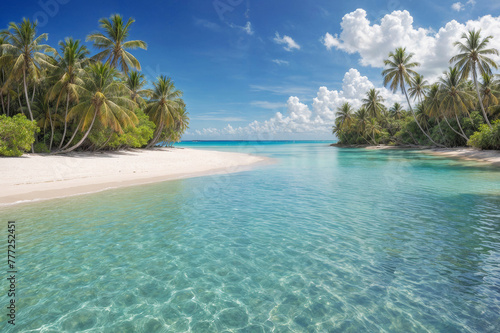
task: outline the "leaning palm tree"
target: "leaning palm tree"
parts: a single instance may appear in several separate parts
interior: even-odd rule
[[[23,83],[24,93],[29,114],[32,121],[34,120],[31,108],[31,103],[28,94],[28,78],[38,76],[41,66],[52,66],[49,61],[49,56],[45,52],[55,52],[52,48],[45,44],[41,44],[43,40],[47,40],[48,34],[44,33],[37,37],[36,34],[37,22],[32,22],[28,19],[24,18],[22,23],[18,24],[11,22],[7,30],[2,32],[2,36],[6,39],[0,46],[3,52],[14,57],[13,66],[10,79],[14,79],[18,75],[22,75],[23,79]]]
[[[373,144],[377,144],[376,137],[377,135],[381,133],[382,127],[380,126],[375,118],[370,118],[366,124],[366,133],[372,140]]]
[[[103,50],[94,56],[93,58],[100,61],[105,61],[111,64],[112,67],[119,67],[124,73],[128,73],[130,67],[139,70],[141,69],[139,61],[130,53],[126,50],[141,48],[147,50],[147,45],[144,41],[136,40],[127,41],[131,24],[136,21],[130,17],[125,24],[120,14],[115,14],[108,18],[103,18],[99,20],[100,26],[104,31],[104,33],[98,32],[93,33],[87,36],[86,40],[93,42],[95,48]]]
[[[469,115],[469,108],[473,108],[473,103],[474,97],[469,92],[466,86],[466,84],[457,67],[452,68],[450,67],[448,71],[444,73],[444,77],[439,78],[440,86],[440,92],[439,96],[440,102],[439,108],[445,113],[445,118],[444,118],[452,130],[468,141],[468,138],[461,127],[459,116],[465,115]],[[461,133],[457,132],[449,123],[446,116],[454,115]]]
[[[84,135],[76,144],[69,148],[65,148],[72,142],[75,134],[61,152],[66,153],[78,148],[86,139],[97,121],[104,128],[110,128],[114,132],[123,133],[123,128],[130,126],[134,126],[138,121],[137,117],[132,110],[136,105],[129,97],[130,92],[122,82],[118,79],[119,75],[118,71],[106,63],[97,62],[88,66],[81,86],[76,86],[79,96],[78,104],[71,108],[68,114],[68,119],[77,119],[77,126],[75,133],[79,130]]]
[[[145,105],[146,103],[144,98],[151,97],[152,90],[143,88],[147,85],[147,81],[145,79],[145,75],[136,71],[130,71],[125,82],[127,86],[131,92],[130,98],[135,102],[140,105]]]
[[[81,45],[79,40],[75,40],[72,38],[67,38],[63,41],[59,42],[61,52],[58,55],[58,66],[55,74],[57,81],[50,91],[49,96],[51,100],[56,100],[56,109],[55,113],[57,114],[57,110],[62,99],[65,99],[65,104],[64,127],[62,137],[59,146],[59,150],[62,147],[66,136],[67,128],[67,117],[69,109],[70,101],[74,101],[78,99],[78,90],[75,88],[83,83],[82,78],[84,71],[83,67],[88,62],[86,57],[89,53],[85,45]]]
[[[340,135],[344,126],[349,127],[351,124],[353,120],[353,110],[351,106],[347,101],[346,103],[345,103],[341,106],[337,108],[337,111],[335,115],[339,125],[337,131]]]
[[[481,75],[486,74],[491,75],[491,67],[498,69],[497,63],[487,56],[490,55],[498,55],[499,51],[493,48],[488,49],[486,48],[493,36],[488,36],[482,40],[480,34],[481,30],[477,31],[474,29],[467,32],[469,33],[463,33],[461,38],[466,40],[463,42],[458,41],[454,43],[454,46],[458,46],[460,53],[450,59],[450,63],[455,63],[455,66],[459,68],[462,78],[468,78],[471,74],[474,82],[479,103],[486,122],[491,128],[491,125],[488,118],[481,98],[478,80],[478,70]]]
[[[152,95],[145,112],[156,125],[156,129],[153,138],[147,146],[148,149],[156,145],[159,141],[163,130],[167,127],[173,125],[178,115],[179,110],[184,104],[181,98],[182,94],[182,91],[176,89],[173,81],[165,76],[161,75],[154,84],[154,89]]]
[[[381,103],[383,103],[384,99],[381,95],[380,97],[380,92],[373,88],[366,93],[366,98],[362,99],[363,105],[366,109],[372,118],[378,118],[385,106]]]
[[[384,79],[384,86],[390,85],[390,87],[394,93],[399,89],[405,96],[410,110],[413,116],[415,121],[422,132],[432,143],[438,146],[443,146],[437,143],[426,133],[417,120],[411,106],[405,85],[407,84],[411,86],[412,78],[418,74],[412,69],[419,66],[418,62],[410,62],[414,55],[413,53],[406,53],[406,48],[400,48],[402,47],[396,49],[394,53],[392,52],[389,53],[389,59],[384,60],[384,65],[389,67],[382,72]]]

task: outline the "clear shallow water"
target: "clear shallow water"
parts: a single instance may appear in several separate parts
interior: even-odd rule
[[[1,220],[14,219],[18,222],[18,307],[16,331],[7,326],[4,313],[0,318],[0,331],[14,332],[135,332],[272,332],[499,332],[500,325],[500,170],[470,162],[461,162],[405,151],[375,151],[331,148],[324,143],[267,144],[187,143],[182,146],[256,153],[276,158],[276,164],[237,174],[210,176],[110,191],[58,200],[0,209]],[[6,292],[1,293],[0,304],[7,304]],[[1,253],[6,253],[5,240],[0,243]]]

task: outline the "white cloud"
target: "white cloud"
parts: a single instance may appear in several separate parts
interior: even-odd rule
[[[252,35],[254,34],[254,30],[253,32],[251,22],[248,21],[244,27],[243,28],[243,29],[247,34]]]
[[[247,21],[246,25],[245,26],[241,26],[233,24],[234,23],[229,24],[230,27],[233,28],[239,29],[243,31],[249,35],[253,35],[254,33],[251,22]]]
[[[274,59],[271,61],[279,65],[287,65],[290,63],[287,61],[278,59]]]
[[[261,101],[254,101],[250,103],[252,104],[251,105],[261,108],[266,109],[275,109],[284,107],[287,105],[284,103],[275,102]]]
[[[335,48],[351,54],[359,53],[361,65],[382,68],[383,60],[387,58],[388,53],[401,46],[406,47],[408,52],[416,53],[413,59],[421,64],[418,70],[429,80],[435,80],[449,65],[449,60],[457,51],[452,44],[461,38],[462,33],[473,28],[482,30],[481,35],[484,37],[490,35],[494,36],[489,46],[500,50],[500,18],[487,15],[474,20],[468,21],[464,24],[452,20],[436,32],[429,28],[413,27],[413,18],[408,11],[395,11],[384,16],[379,24],[373,24],[368,20],[366,11],[360,8],[355,11],[347,14],[343,17],[341,25],[342,30],[339,36],[333,36],[328,33],[323,37],[322,42],[328,49]],[[500,57],[496,57],[497,62]]]
[[[290,96],[287,101],[286,105],[280,105],[281,107],[286,106],[287,110],[286,114],[277,111],[270,119],[263,121],[254,121],[246,126],[234,128],[229,124],[223,129],[208,128],[200,131],[196,131],[196,134],[211,137],[227,137],[236,136],[242,138],[247,138],[264,137],[267,139],[273,139],[287,133],[314,133],[317,135],[328,135],[335,120],[335,114],[340,106],[348,101],[356,110],[362,104],[361,100],[369,89],[374,88],[374,86],[366,76],[362,76],[357,69],[350,69],[344,76],[342,87],[342,91],[330,90],[326,87],[320,87],[311,105],[309,106],[301,102],[299,98],[295,96]],[[382,96],[386,99],[385,104],[389,107],[395,102],[403,103],[404,99],[401,94],[394,94],[385,88],[380,88],[379,90]],[[275,103],[256,101],[251,104],[261,107],[270,106]]]
[[[451,8],[456,11],[462,11],[464,9],[464,5],[460,2],[457,2],[452,4]]]
[[[469,0],[465,3],[472,6],[473,6],[477,3],[476,2],[475,0]]]
[[[282,37],[281,38],[279,34],[277,31],[274,40],[277,44],[283,44],[287,45],[283,48],[288,51],[292,51],[294,49],[300,50],[300,46],[290,37],[286,35],[285,35]]]

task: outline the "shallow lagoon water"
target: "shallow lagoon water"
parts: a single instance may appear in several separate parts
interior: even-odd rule
[[[322,142],[290,143],[201,142],[182,144],[178,146],[255,153],[275,158],[277,163],[241,173],[201,177],[107,191],[95,194],[1,208],[2,221],[17,220],[18,305],[15,330],[7,324],[5,313],[0,318],[0,331],[5,332],[323,332],[500,332],[500,170],[479,163],[451,160],[409,151],[377,151],[333,148]],[[1,293],[0,304],[8,304],[6,292]],[[6,235],[0,246],[2,253],[6,253]]]

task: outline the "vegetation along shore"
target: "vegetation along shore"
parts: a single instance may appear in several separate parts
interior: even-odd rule
[[[487,47],[493,36],[482,37],[480,30],[470,30],[454,43],[459,53],[450,59],[450,66],[436,82],[430,83],[417,72],[420,63],[412,61],[414,54],[408,52],[402,47],[390,53],[384,63],[386,68],[382,73],[385,85],[395,92],[400,91],[406,100],[405,106],[397,103],[387,108],[379,91],[372,89],[367,93],[360,108],[356,110],[347,102],[337,109],[333,132],[339,139],[339,145],[376,145],[380,144],[411,147],[420,146],[430,146],[438,148],[468,146],[481,149],[500,149],[500,80],[492,69],[498,69],[498,65],[491,56],[500,54],[497,49]]]
[[[38,34],[36,22],[25,19],[20,23],[10,23],[7,29],[0,32],[0,97],[2,112],[0,116],[0,156],[20,156],[26,151],[45,153],[67,153],[75,150],[82,151],[115,150],[123,148],[152,147],[159,144],[168,145],[178,140],[188,127],[189,119],[181,91],[176,88],[172,79],[165,76],[159,76],[149,89],[139,62],[130,51],[137,49],[148,49],[145,41],[128,39],[134,19],[125,20],[117,13],[110,17],[99,20],[100,30],[87,35],[86,41],[91,42],[98,53],[90,57],[90,51],[81,41],[69,37],[60,42],[57,49],[43,43],[49,38],[45,33]]]

